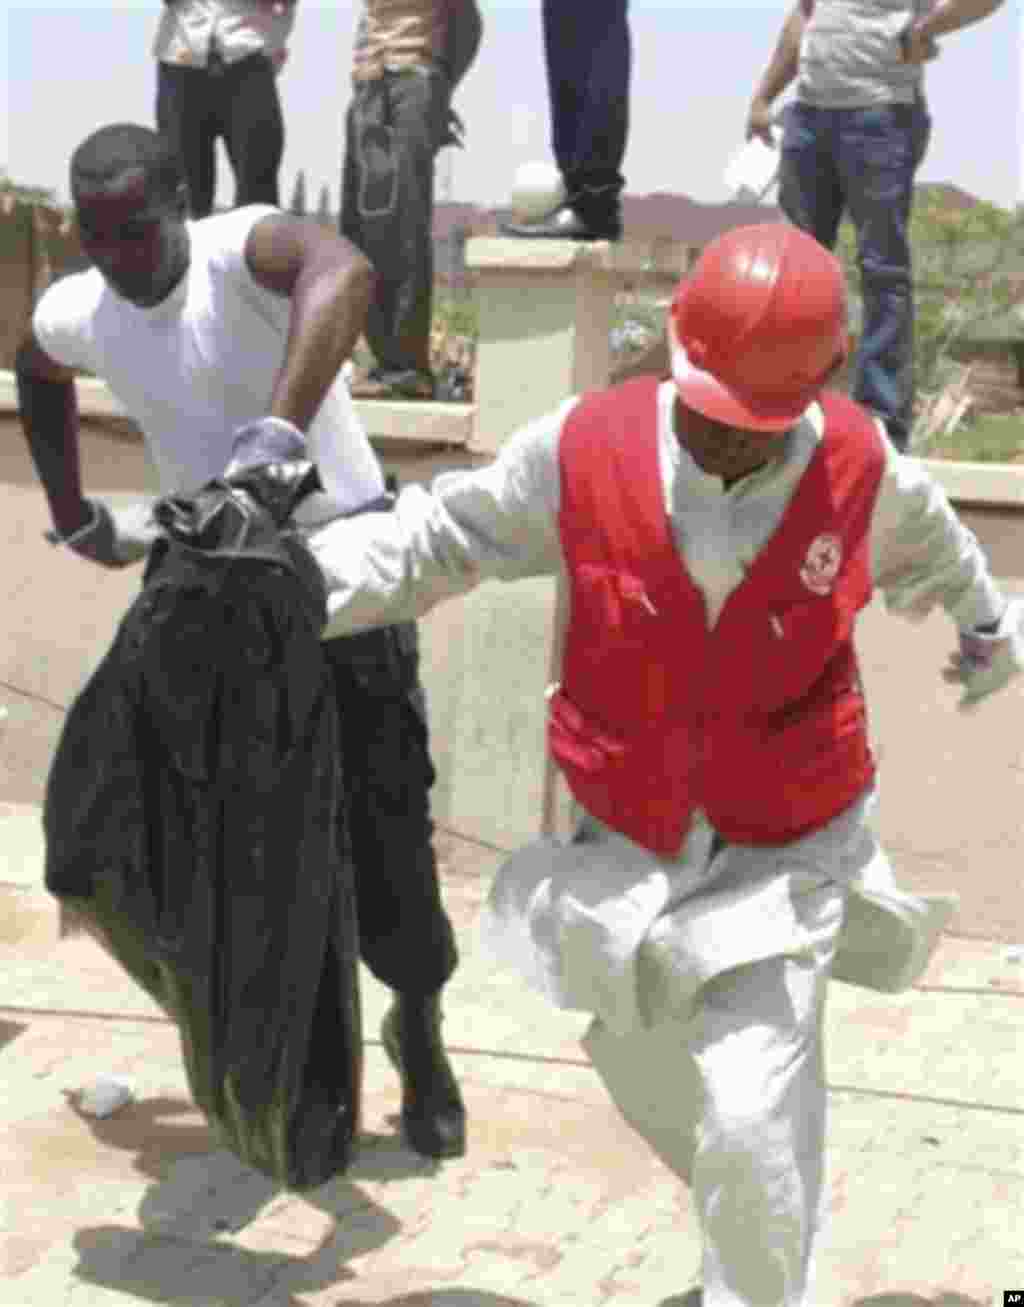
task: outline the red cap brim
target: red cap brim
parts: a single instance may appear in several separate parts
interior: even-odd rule
[[[684,403],[707,418],[739,429],[776,433],[788,430],[798,421],[820,391],[821,386],[817,385],[798,395],[774,402],[755,399],[726,387],[710,373],[694,366],[670,329],[669,336],[673,379]]]

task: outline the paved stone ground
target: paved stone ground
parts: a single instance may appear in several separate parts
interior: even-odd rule
[[[698,1276],[698,1242],[687,1194],[615,1113],[577,1044],[586,1018],[553,1011],[509,976],[491,971],[476,949],[473,922],[499,855],[456,840],[441,840],[445,893],[465,954],[447,1003],[446,1033],[466,1092],[472,1124],[468,1156],[440,1166],[405,1150],[396,1132],[397,1085],[375,1037],[386,993],[364,976],[367,1049],[365,1134],[349,1174],[302,1196],[279,1190],[223,1152],[188,1099],[174,1028],[88,938],[58,938],[55,906],[39,888],[40,841],[34,809],[0,807],[0,882],[4,1000],[0,1013],[0,1063],[5,1091],[0,1157],[3,1184],[0,1300],[11,1307],[113,1307],[151,1303],[213,1307],[682,1307]],[[1024,1206],[1024,965],[1019,954],[992,941],[947,939],[920,988],[892,999],[834,985],[830,1005],[831,1200],[816,1301],[824,1307],[995,1307],[1003,1289],[1024,1285],[1020,1216]],[[124,1077],[137,1100],[104,1122],[82,1115],[76,1093],[102,1073]]]

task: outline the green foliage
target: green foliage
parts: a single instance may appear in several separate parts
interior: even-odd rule
[[[57,203],[54,190],[48,188],[20,185],[13,182],[5,168],[0,168],[0,197],[13,196],[18,202],[44,204],[56,207]]]
[[[448,336],[466,336],[475,342],[478,328],[478,318],[476,302],[472,295],[456,296],[444,292],[439,289],[435,299],[433,314],[435,329],[440,329]]]
[[[6,264],[19,265],[27,265],[32,222],[30,209],[23,205],[17,205],[8,214],[0,208],[0,261]]]
[[[626,328],[628,324],[635,324],[644,328],[656,337],[663,332],[665,324],[665,310],[654,295],[637,294],[629,297],[617,297],[612,323],[613,330]]]
[[[1024,420],[1013,416],[989,414],[968,420],[928,452],[932,456],[967,462],[989,462],[1007,464],[1024,461]]]

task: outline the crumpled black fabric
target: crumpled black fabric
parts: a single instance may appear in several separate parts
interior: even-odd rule
[[[293,507],[318,481],[309,463],[249,469],[229,482],[212,482],[194,497],[159,500],[154,512],[165,533],[151,549],[140,593],[123,617],[110,650],[69,710],[48,776],[43,815],[46,844],[45,883],[52,894],[73,902],[102,932],[109,950],[178,1024],[190,1092],[225,1144],[239,1158],[291,1189],[315,1186],[348,1166],[358,1119],[362,1049],[354,888],[349,862],[338,846],[343,795],[336,698],[319,637],[327,613],[319,568],[287,523]]]

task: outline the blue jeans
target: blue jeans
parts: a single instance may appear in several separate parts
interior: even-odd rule
[[[823,109],[797,102],[787,109],[783,135],[779,203],[787,218],[828,248],[834,249],[843,212],[848,212],[856,232],[863,304],[863,324],[855,365],[853,397],[882,417],[892,442],[902,451],[907,448],[913,415],[913,291],[908,230],[913,192],[913,178],[927,148],[931,124],[926,105],[920,100],[912,104],[891,104],[852,109]]]
[[[542,0],[542,17],[554,156],[570,194],[579,198],[575,206],[585,220],[600,223],[617,216],[624,180],[621,169],[627,141],[631,68],[631,41],[627,13],[629,0]]]

